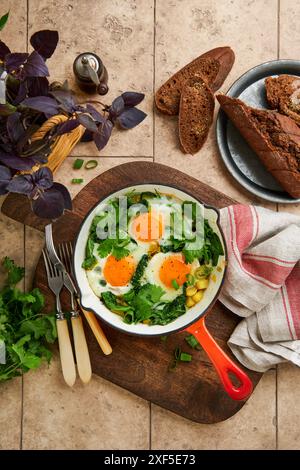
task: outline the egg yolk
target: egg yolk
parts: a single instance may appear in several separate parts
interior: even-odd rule
[[[151,212],[146,212],[141,214],[134,219],[132,228],[135,236],[138,240],[148,242],[160,239],[162,237],[164,229],[162,214],[158,214]]]
[[[185,263],[182,255],[172,255],[167,258],[162,264],[160,268],[159,275],[160,279],[165,286],[169,288],[175,288],[173,284],[176,282],[178,286],[182,286],[186,281],[186,276],[190,273],[191,269],[190,265]]]
[[[111,254],[107,259],[103,270],[103,274],[106,281],[113,286],[123,286],[127,285],[130,281],[135,270],[135,264],[134,260],[132,256],[128,256],[118,260],[113,256]]]

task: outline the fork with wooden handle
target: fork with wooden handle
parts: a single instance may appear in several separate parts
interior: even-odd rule
[[[71,303],[71,322],[73,334],[75,351],[77,367],[79,376],[83,383],[87,383],[90,381],[92,373],[90,358],[88,348],[84,331],[81,317],[75,300],[74,289],[70,284],[65,282],[65,286],[70,293]],[[68,260],[65,249],[63,244],[58,245],[58,254],[62,262],[68,271]]]
[[[84,309],[80,304],[79,298],[77,296],[77,301],[79,306],[87,321],[90,327],[93,332],[96,339],[104,354],[108,355],[112,353],[112,349],[95,315],[91,312]],[[59,245],[59,249],[62,254],[61,258],[62,257],[66,268],[70,275],[72,272],[72,264],[73,246],[71,242],[64,242]]]
[[[61,308],[60,295],[63,285],[63,278],[62,273],[57,270],[50,260],[47,250],[45,249],[42,251],[44,260],[49,288],[54,293],[56,301],[56,322],[60,355],[61,364],[64,380],[70,386],[74,385],[76,378],[76,372],[74,358],[70,338],[67,321]]]

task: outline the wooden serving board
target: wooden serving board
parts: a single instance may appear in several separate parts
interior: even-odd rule
[[[227,396],[211,363],[203,350],[193,352],[193,359],[191,363],[181,363],[172,373],[168,370],[174,350],[179,344],[184,351],[191,352],[184,339],[187,335],[186,332],[170,335],[165,342],[158,338],[140,338],[124,334],[105,325],[103,326],[114,352],[109,356],[104,356],[88,326],[85,325],[92,365],[93,372],[106,379],[154,403],[199,423],[213,423],[222,421],[232,416],[243,407],[244,402],[234,401]],[[163,165],[144,162],[134,162],[121,165],[103,173],[90,182],[75,198],[73,202],[74,211],[65,215],[53,224],[54,238],[56,242],[73,240],[84,217],[93,206],[111,193],[127,186],[152,183],[175,186],[183,191],[187,191],[207,204],[220,208],[231,205],[234,201],[218,191],[179,171]],[[206,318],[207,326],[222,348],[232,357],[226,342],[240,319],[232,313],[218,301]],[[9,195],[2,206],[3,213],[21,222],[42,230],[45,223],[34,217],[24,196]],[[35,286],[39,287],[45,296],[48,311],[53,311],[54,299],[47,286],[46,274],[41,257],[35,274]],[[247,370],[255,387],[263,374]],[[62,298],[64,308],[69,309],[69,298],[64,292]]]

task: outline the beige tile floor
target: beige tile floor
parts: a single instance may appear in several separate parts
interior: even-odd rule
[[[122,162],[144,158],[171,165],[223,190],[227,194],[243,202],[263,203],[241,189],[228,175],[217,154],[213,128],[201,154],[191,157],[183,156],[178,149],[174,119],[165,119],[153,111],[153,91],[175,70],[203,51],[219,45],[231,45],[238,56],[234,68],[223,87],[224,91],[239,75],[255,64],[280,57],[297,58],[300,52],[299,22],[300,18],[300,2],[292,0],[56,0],[1,0],[0,15],[10,8],[11,18],[1,37],[17,51],[26,50],[29,36],[35,31],[43,28],[58,29],[61,37],[59,48],[49,63],[52,77],[57,79],[72,78],[72,62],[76,54],[88,49],[98,52],[107,66],[110,76],[110,92],[104,99],[107,103],[120,91],[135,89],[147,95],[141,107],[149,114],[144,123],[133,131],[116,133],[101,155],[98,168],[84,176],[86,180]],[[56,356],[50,368],[44,368],[0,387],[0,449],[102,449],[164,449],[299,449],[300,445],[300,371],[293,366],[284,365],[265,374],[249,401],[239,413],[225,422],[213,425],[198,425],[155,406],[96,376],[87,388],[78,384],[71,390],[65,387],[61,377],[58,360]],[[43,237],[36,231],[12,221],[0,215],[0,255],[9,254],[26,267],[25,288],[30,287],[35,267],[43,242]],[[72,156],[57,173],[57,179],[68,185],[72,176]],[[97,156],[91,144],[79,144],[73,152],[73,156]],[[300,212],[300,206],[278,208]],[[80,188],[72,186],[72,195]]]

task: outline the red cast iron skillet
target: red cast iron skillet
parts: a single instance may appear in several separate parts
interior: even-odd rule
[[[188,320],[184,327],[172,329],[172,331],[161,331],[158,335],[166,335],[174,333],[176,331],[187,331],[197,339],[207,354],[213,364],[228,395],[235,400],[244,400],[251,394],[253,387],[251,380],[247,375],[220,347],[208,331],[205,324],[205,316],[212,308],[219,296],[220,290],[225,278],[227,269],[225,264],[223,280],[221,285],[215,294],[213,299],[205,309],[199,313],[193,321]],[[157,334],[148,333],[143,335],[134,331],[124,331],[121,326],[117,326],[113,324],[106,318],[102,311],[107,308],[100,301],[95,309],[86,303],[84,292],[81,288],[80,281],[77,269],[80,269],[82,260],[76,260],[80,235],[87,218],[103,201],[99,201],[89,212],[86,216],[81,225],[75,243],[73,264],[75,279],[77,284],[81,302],[83,308],[91,311],[112,327],[116,328],[123,332],[141,336],[156,336]],[[226,243],[219,221],[219,212],[216,208],[209,206],[198,200],[206,209],[210,209],[214,211],[218,214],[217,224],[220,231],[225,249],[225,259],[227,259],[227,254]],[[197,200],[194,196],[185,191],[179,190],[168,185],[171,190],[180,192],[192,197]],[[151,183],[152,187],[167,187],[164,185]],[[106,197],[105,200],[110,198],[117,193],[114,192]],[[147,186],[147,184],[143,185],[138,184],[133,187]],[[236,384],[233,383],[232,378],[234,375]],[[120,192],[127,188],[120,188]],[[172,324],[167,324],[165,329],[169,326]]]

